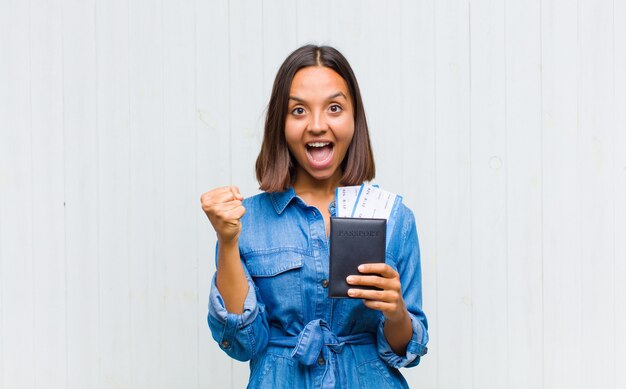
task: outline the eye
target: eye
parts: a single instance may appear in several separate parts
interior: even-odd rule
[[[303,115],[305,113],[304,108],[300,107],[295,107],[297,108],[292,109],[291,113],[295,115]]]
[[[334,104],[329,107],[330,112],[334,113],[338,113],[342,111],[342,107],[341,106],[337,104]]]

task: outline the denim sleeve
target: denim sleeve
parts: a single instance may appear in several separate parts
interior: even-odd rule
[[[246,361],[252,359],[267,346],[269,335],[265,306],[256,292],[256,287],[243,263],[248,282],[248,293],[244,302],[244,308],[242,314],[235,314],[227,311],[222,297],[216,285],[216,273],[212,279],[209,302],[208,324],[214,339],[229,356],[240,361]]]
[[[406,367],[412,367],[418,365],[422,356],[426,354],[428,338],[427,327],[427,320],[422,308],[421,274],[420,255],[419,245],[414,216],[408,208],[404,207],[399,239],[401,245],[397,248],[394,260],[399,274],[403,292],[403,298],[410,315],[412,326],[412,336],[407,346],[406,355],[402,356],[395,354],[386,339],[383,331],[384,327],[384,317],[382,313],[377,333],[377,343],[379,355],[390,366],[395,368]]]

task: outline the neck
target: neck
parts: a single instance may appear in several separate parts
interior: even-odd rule
[[[342,173],[339,168],[334,172],[332,176],[323,180],[316,179],[309,175],[305,170],[298,166],[296,175],[296,179],[293,185],[294,189],[299,196],[306,193],[315,196],[334,196],[336,187],[338,186],[342,175]]]

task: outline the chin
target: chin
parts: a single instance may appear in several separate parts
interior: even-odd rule
[[[336,174],[337,170],[338,169],[334,169],[326,172],[315,171],[311,172],[312,171],[307,171],[307,172],[310,176],[316,180],[321,181],[325,181],[331,179]]]

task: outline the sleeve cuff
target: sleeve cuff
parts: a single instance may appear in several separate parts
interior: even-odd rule
[[[209,301],[209,324],[213,327],[223,327],[221,339],[217,339],[223,349],[228,349],[236,332],[254,322],[259,312],[254,284],[248,280],[248,293],[245,299],[243,312],[240,314],[235,314],[227,311],[224,301],[216,285],[216,275],[212,280]]]
[[[418,365],[421,357],[428,352],[426,345],[428,341],[427,335],[423,328],[415,316],[411,313],[409,313],[411,320],[413,333],[406,350],[406,355],[402,356],[397,355],[392,349],[387,340],[384,334],[384,326],[385,320],[383,315],[380,321],[377,332],[377,344],[379,355],[388,365],[397,369],[403,367],[412,367]]]

